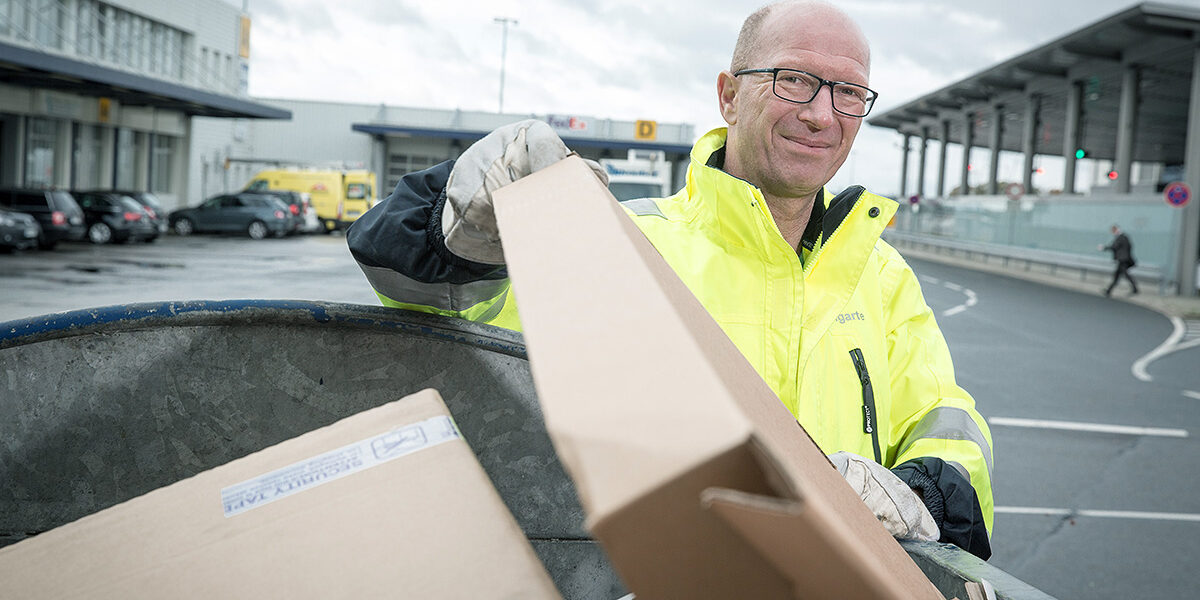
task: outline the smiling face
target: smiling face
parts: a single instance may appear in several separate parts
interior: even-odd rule
[[[805,104],[788,103],[773,94],[771,74],[746,74],[735,78],[729,70],[719,75],[718,90],[722,114],[728,126],[725,171],[758,186],[767,197],[809,200],[830,180],[847,157],[863,119],[834,112],[829,88],[824,86],[812,102]],[[784,67],[808,71],[825,79],[868,85],[869,51],[860,29],[843,13],[827,4],[780,4],[771,9],[754,39],[745,65],[734,65],[735,69]]]

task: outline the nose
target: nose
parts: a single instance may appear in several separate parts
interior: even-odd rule
[[[797,117],[815,130],[821,130],[829,127],[836,121],[836,115],[833,106],[833,86],[823,82],[816,96],[809,102],[798,106]],[[825,93],[825,88],[828,88],[828,93]]]

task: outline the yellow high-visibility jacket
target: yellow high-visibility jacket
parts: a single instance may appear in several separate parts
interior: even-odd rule
[[[986,558],[993,519],[991,434],[969,394],[956,384],[949,351],[913,272],[898,252],[879,237],[897,208],[894,201],[853,188],[816,206],[799,255],[781,236],[759,189],[722,171],[725,129],[707,133],[693,149],[685,188],[670,198],[626,201],[627,212],[825,453],[848,451],[877,460],[921,492],[946,540]],[[380,246],[404,238],[397,223],[414,221],[414,190],[430,207],[425,211],[434,222],[440,214],[449,163],[442,173],[426,173],[420,185],[402,182],[388,202],[406,203],[407,209],[393,207],[362,219],[351,230],[350,247],[385,305],[465,317],[518,330],[516,307],[502,270],[475,265],[473,274],[444,248],[426,247],[424,258],[378,251]],[[436,238],[441,225],[434,223],[418,234],[423,241]]]

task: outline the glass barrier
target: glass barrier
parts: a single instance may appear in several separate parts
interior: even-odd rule
[[[1061,196],[1027,197],[1014,201],[1004,196],[971,196],[927,199],[918,204],[903,203],[895,219],[895,229],[902,232],[935,236],[959,241],[997,244],[1070,253],[1093,257],[1111,255],[1097,250],[1097,245],[1107,245],[1112,239],[1110,226],[1118,224],[1132,241],[1134,258],[1142,265],[1160,267],[1174,279],[1179,218],[1181,211],[1166,204],[1159,195],[1145,196],[1114,195],[1110,196]]]

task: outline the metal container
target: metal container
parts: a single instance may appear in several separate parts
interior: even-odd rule
[[[599,545],[588,536],[574,486],[564,472],[545,431],[520,333],[464,321],[381,307],[297,301],[244,300],[137,304],[55,314],[0,324],[0,545],[13,543],[418,390],[434,387],[442,394],[461,431],[565,598],[612,600],[627,593]],[[908,551],[947,597],[966,598],[962,583],[984,577],[997,586],[998,598],[1041,599],[1049,597],[955,548],[937,544],[905,544]]]

